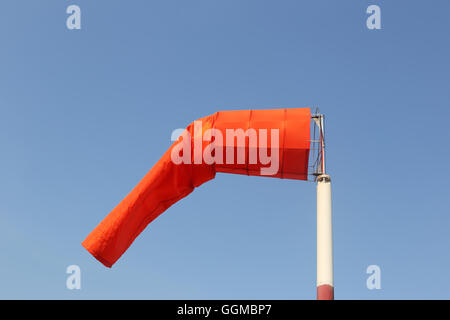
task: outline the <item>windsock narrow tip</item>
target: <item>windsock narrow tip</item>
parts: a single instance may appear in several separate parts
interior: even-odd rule
[[[108,261],[92,249],[89,245],[86,240],[81,243],[81,244],[91,255],[105,266],[109,268],[111,268],[113,264]]]

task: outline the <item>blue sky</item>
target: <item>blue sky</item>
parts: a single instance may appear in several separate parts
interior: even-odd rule
[[[0,251],[0,298],[81,299],[101,298],[172,299],[315,299],[315,184],[308,182],[221,174],[166,211],[146,229],[112,269],[105,268],[85,251],[80,243],[95,226],[129,192],[168,148],[172,130],[220,110],[318,106],[326,116],[328,169],[333,181],[333,201],[336,299],[450,299],[450,200],[446,165],[450,161],[448,121],[450,114],[450,84],[449,1],[426,1],[171,1],[3,0],[0,6]],[[67,30],[65,9],[73,3],[81,6],[82,30]],[[366,29],[366,8],[373,3],[381,6],[382,30]],[[81,267],[82,290],[66,289],[66,267],[73,264]],[[366,268],[373,263],[381,267],[381,290],[366,289]]]

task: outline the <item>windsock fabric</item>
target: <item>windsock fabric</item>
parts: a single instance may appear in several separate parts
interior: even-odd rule
[[[183,134],[166,152],[137,185],[100,223],[87,237],[82,244],[93,256],[107,267],[111,267],[122,255],[146,226],[172,205],[189,194],[197,187],[214,178],[217,172],[302,180],[307,180],[310,143],[310,130],[311,116],[309,108],[288,109],[221,111],[193,122],[188,126]],[[213,155],[214,163],[204,158],[205,154]],[[208,131],[215,133],[208,137]],[[270,155],[271,163],[266,162]],[[180,164],[177,160],[184,159]]]

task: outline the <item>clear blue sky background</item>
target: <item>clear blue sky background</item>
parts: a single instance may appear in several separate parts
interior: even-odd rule
[[[328,168],[333,180],[336,299],[450,298],[450,235],[449,148],[450,86],[449,1],[241,1],[124,1],[50,0],[42,1],[2,0],[0,7],[0,298],[32,298],[89,299],[93,298],[208,299],[212,298],[315,299],[315,183],[221,174],[166,211],[144,231],[112,269],[105,268],[85,251],[80,243],[145,174],[169,146],[171,132],[197,118],[222,110],[258,108],[319,106],[327,118]],[[381,5],[383,30],[373,31],[366,29],[366,9],[371,4]],[[72,32],[66,28],[66,8],[75,3],[82,9],[82,30]],[[66,290],[66,266],[74,264],[82,267],[82,290]],[[366,268],[374,263],[382,268],[381,290],[366,289]]]

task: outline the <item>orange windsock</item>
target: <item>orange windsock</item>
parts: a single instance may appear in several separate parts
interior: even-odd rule
[[[303,180],[307,179],[308,161],[310,145],[310,126],[311,116],[309,108],[286,109],[222,111],[192,122],[178,139],[137,185],[104,219],[87,237],[82,244],[94,257],[109,268],[116,262],[148,224],[173,204],[185,197],[197,187],[215,177],[216,172],[263,176]]]

